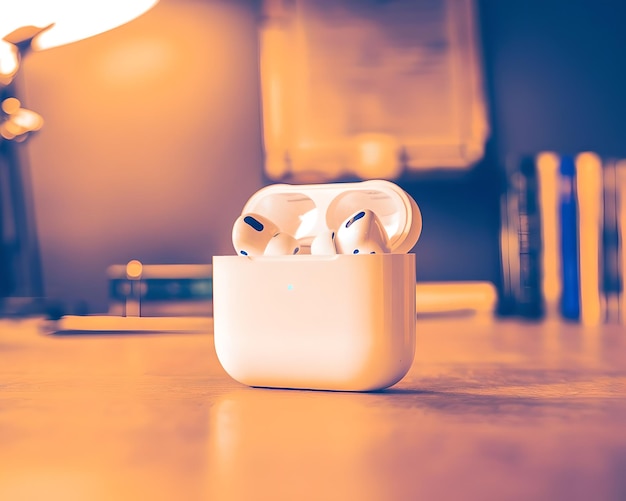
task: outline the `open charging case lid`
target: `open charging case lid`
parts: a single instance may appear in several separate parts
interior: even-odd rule
[[[383,180],[369,180],[364,182],[302,185],[274,184],[261,189],[252,195],[242,210],[242,214],[253,213],[264,216],[272,221],[283,231],[302,241],[313,238],[322,232],[337,230],[345,220],[359,210],[369,209],[377,215],[387,234],[391,253],[405,253],[411,250],[419,238],[422,227],[422,218],[419,208],[411,196],[394,183]]]

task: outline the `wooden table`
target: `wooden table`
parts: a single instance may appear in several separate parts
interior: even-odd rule
[[[248,500],[449,500],[626,500],[626,333],[622,327],[587,328],[556,323],[528,324],[474,317],[445,319],[419,318],[416,360],[408,376],[389,391],[367,394],[246,388],[230,379],[222,370],[214,353],[212,333],[56,337],[39,333],[39,321],[0,322],[0,499],[5,500]]]

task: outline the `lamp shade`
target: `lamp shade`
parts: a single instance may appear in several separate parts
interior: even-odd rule
[[[106,31],[121,25],[137,17],[148,10],[156,4],[159,0],[0,0],[0,39],[18,29],[27,26],[32,26],[42,28],[49,27],[34,37],[31,44],[32,48],[36,50],[41,50],[77,41]]]

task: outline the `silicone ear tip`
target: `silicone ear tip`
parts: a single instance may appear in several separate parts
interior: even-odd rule
[[[278,233],[269,240],[265,250],[264,255],[295,255],[299,250],[299,246],[297,240],[287,233]]]

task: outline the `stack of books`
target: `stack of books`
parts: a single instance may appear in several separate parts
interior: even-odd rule
[[[592,152],[584,152],[577,155],[560,155],[549,151],[535,156],[512,159],[506,164],[506,185],[501,197],[501,247],[502,281],[498,310],[500,314],[535,319],[555,317],[591,325],[607,322],[624,322],[626,318],[626,303],[623,292],[623,272],[626,261],[626,248],[622,245],[626,234],[626,160],[604,159]]]
[[[165,264],[139,265],[138,276],[129,276],[128,269],[129,265],[111,265],[107,271],[109,282],[109,314],[116,316],[169,317],[195,317],[212,316],[213,311],[212,294],[212,264]]]

